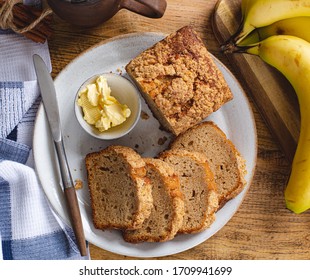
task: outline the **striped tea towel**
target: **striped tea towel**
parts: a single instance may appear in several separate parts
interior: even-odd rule
[[[35,43],[21,36],[8,31],[0,30],[0,259],[10,260],[15,259],[37,260],[42,259],[47,260],[88,259],[88,257],[81,258],[77,247],[72,229],[67,226],[53,213],[38,181],[34,168],[32,149],[32,137],[35,117],[40,101],[40,95],[32,60],[32,56],[35,52],[42,57],[51,70],[51,63],[47,44]]]

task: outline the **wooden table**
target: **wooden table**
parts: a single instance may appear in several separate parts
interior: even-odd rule
[[[283,193],[290,170],[290,164],[271,135],[254,103],[250,100],[255,117],[258,137],[258,156],[256,172],[251,186],[240,208],[230,221],[215,235],[203,243],[191,249],[181,253],[157,259],[176,259],[181,260],[188,259],[192,260],[199,259],[310,259],[310,211],[297,215],[290,212],[285,206]],[[116,16],[109,21],[97,27],[89,29],[80,28],[72,26],[55,17],[54,36],[48,41],[51,55],[54,77],[72,60],[82,52],[100,41],[119,35],[135,32],[143,32],[148,31],[170,33],[185,25],[191,24],[205,41],[209,51],[222,61],[229,68],[234,72],[226,57],[219,50],[219,45],[214,36],[211,26],[211,15],[217,0],[168,0],[168,5],[165,15],[160,19],[150,19],[139,16],[125,10],[120,11]],[[101,249],[91,244],[90,251],[92,259],[107,259],[111,260],[128,259],[136,259],[121,255],[117,255]],[[242,76],[234,73],[246,91]]]

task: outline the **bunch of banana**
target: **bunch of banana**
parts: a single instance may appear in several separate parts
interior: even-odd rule
[[[279,21],[300,17],[310,17],[310,0],[242,0],[241,5],[242,16],[242,20],[240,25],[236,33],[232,36],[228,42],[228,44],[233,44],[238,46],[253,30],[274,24]],[[284,32],[294,32],[298,29],[302,29],[305,33],[309,33],[308,24],[307,26],[294,24],[295,28],[291,28],[291,23],[288,23],[288,27],[286,27],[286,23],[282,22],[280,26],[283,28],[283,31],[277,31],[277,29],[273,29],[278,33],[273,34],[275,35],[280,33],[290,35],[296,35],[294,34],[289,34]]]
[[[278,69],[289,81],[292,85],[297,95],[300,107],[301,123],[300,134],[297,147],[292,165],[291,173],[285,191],[285,199],[287,208],[296,213],[302,213],[310,208],[310,0],[242,0],[241,11],[242,9],[242,22],[236,34],[231,37],[228,43],[222,46],[222,50],[232,52],[237,52],[253,54],[258,56],[267,63]]]
[[[288,35],[279,35],[277,36],[272,36],[251,47],[245,49],[245,52],[260,56],[264,61],[273,66],[283,73],[290,82],[296,92],[300,106],[301,122],[300,134],[297,147],[292,166],[291,174],[285,192],[286,206],[295,213],[300,213],[305,211],[310,208],[310,43],[297,37]]]
[[[255,29],[251,32],[242,40],[238,44],[238,46],[246,46],[257,43],[271,36],[276,35],[292,35],[303,39],[310,42],[310,16],[308,17],[297,17],[289,18],[275,22],[269,25],[258,28]]]

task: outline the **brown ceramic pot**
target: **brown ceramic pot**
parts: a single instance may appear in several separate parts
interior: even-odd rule
[[[47,0],[50,7],[54,12],[57,15],[64,20],[72,24],[85,27],[92,27],[106,21],[115,15],[120,10],[124,8],[141,15],[152,18],[159,18],[163,16],[167,5],[166,0]]]

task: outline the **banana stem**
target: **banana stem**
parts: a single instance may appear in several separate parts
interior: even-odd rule
[[[238,48],[235,44],[230,42],[231,43],[224,44],[226,45],[221,45],[220,47],[220,51],[226,54],[228,53],[232,53],[236,52]]]
[[[220,48],[221,52],[222,52],[226,54],[237,53],[246,53],[256,55],[258,55],[259,51],[258,52],[260,43],[256,43],[251,45],[243,46],[237,45],[233,43],[227,43],[229,44],[222,45]]]
[[[236,45],[238,45],[248,36],[250,32],[246,32],[248,33],[242,31],[237,37],[235,37],[234,41]]]
[[[231,35],[228,39],[228,40],[225,41],[221,47],[227,45],[236,45],[236,42],[241,35],[243,27],[243,20],[242,20],[238,27],[238,28],[235,33]]]

